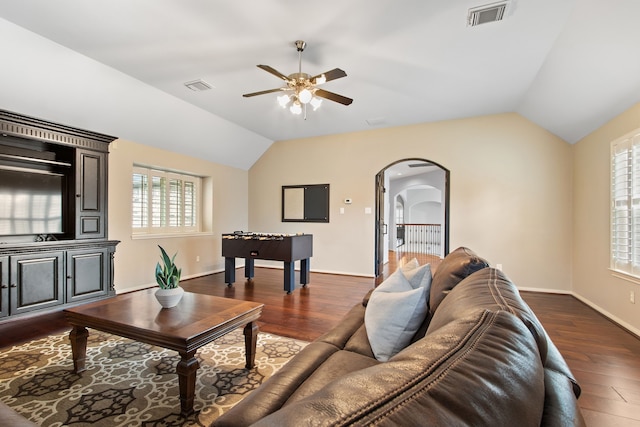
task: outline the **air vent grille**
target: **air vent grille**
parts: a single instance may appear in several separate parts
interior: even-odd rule
[[[501,2],[499,3],[494,3],[469,9],[467,21],[468,26],[476,26],[482,24],[493,22],[500,21],[504,18],[508,2]]]
[[[370,126],[381,126],[385,124],[386,122],[385,118],[381,117],[376,118],[366,119],[366,123]]]
[[[190,89],[194,91],[203,91],[207,90],[212,89],[212,85],[202,80],[197,80],[193,81],[184,83],[185,86]]]

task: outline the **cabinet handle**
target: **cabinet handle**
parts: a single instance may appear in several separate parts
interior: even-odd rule
[[[71,277],[73,276],[69,275],[65,277],[69,280],[73,278]]]
[[[11,284],[10,287],[13,288],[17,288],[17,285],[15,284]]]
[[[81,194],[76,194],[76,197],[79,198],[81,197]]]
[[[9,287],[7,285],[3,285],[1,286],[0,287],[0,288],[5,289]]]

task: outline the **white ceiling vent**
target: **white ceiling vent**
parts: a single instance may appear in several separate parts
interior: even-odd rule
[[[383,117],[377,117],[379,118],[375,118],[367,119],[365,120],[368,125],[371,126],[381,126],[385,124],[386,122],[385,118]]]
[[[499,3],[494,3],[469,9],[468,13],[467,22],[467,26],[475,26],[486,23],[500,21],[504,18],[508,2],[497,2]]]
[[[205,91],[211,89],[212,89],[213,86],[206,82],[200,79],[189,82],[184,83],[185,86],[190,89],[194,91]]]

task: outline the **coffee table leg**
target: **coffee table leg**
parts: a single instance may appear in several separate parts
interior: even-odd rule
[[[179,380],[179,388],[181,407],[181,414],[186,417],[194,412],[193,408],[195,396],[196,374],[199,364],[195,356],[196,351],[190,351],[192,352],[180,353],[181,358],[180,362],[178,362],[176,370]]]
[[[258,326],[256,322],[250,322],[245,326],[244,330],[245,342],[246,364],[246,368],[249,369],[253,368],[255,364],[255,359],[257,339],[258,334],[259,330]]]
[[[88,332],[86,328],[82,326],[74,326],[70,332],[69,337],[71,343],[73,363],[74,365],[74,372],[77,373],[83,372],[86,368],[85,367],[86,351]]]

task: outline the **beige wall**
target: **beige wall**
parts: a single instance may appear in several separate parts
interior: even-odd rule
[[[221,256],[221,233],[248,228],[248,172],[243,170],[212,163],[199,159],[123,140],[118,140],[110,146],[109,165],[109,239],[122,241],[116,248],[115,261],[115,282],[117,293],[155,285],[154,269],[160,255],[157,245],[162,245],[170,255],[177,251],[176,263],[183,269],[182,274],[184,278],[224,270],[224,260]],[[147,165],[179,171],[194,173],[205,177],[205,191],[212,192],[214,201],[209,200],[205,207],[205,221],[208,225],[208,233],[204,236],[172,238],[131,239],[131,176],[134,163]],[[195,260],[199,255],[200,261]]]
[[[630,291],[635,291],[636,297],[640,298],[640,285],[613,276],[609,270],[610,258],[609,222],[610,218],[609,165],[611,142],[629,132],[640,127],[640,104],[637,104],[573,146],[574,166],[574,204],[575,208],[573,250],[573,289],[575,294],[621,324],[640,334],[640,301],[632,305],[629,300]]]
[[[374,214],[364,214],[365,207],[374,208],[374,176],[391,163],[404,158],[421,158],[433,161],[449,169],[451,173],[450,247],[469,246],[494,264],[501,263],[505,272],[519,287],[561,291],[571,291],[572,191],[572,162],[570,145],[517,114],[498,115],[279,142],[273,144],[249,171],[249,224],[252,230],[267,232],[304,232],[314,234],[314,255],[310,263],[313,271],[336,272],[371,276],[374,271]],[[281,223],[281,185],[289,185],[330,183],[330,224]],[[352,205],[344,205],[342,201],[348,197],[353,199]],[[339,214],[339,207],[345,207],[345,214]]]

